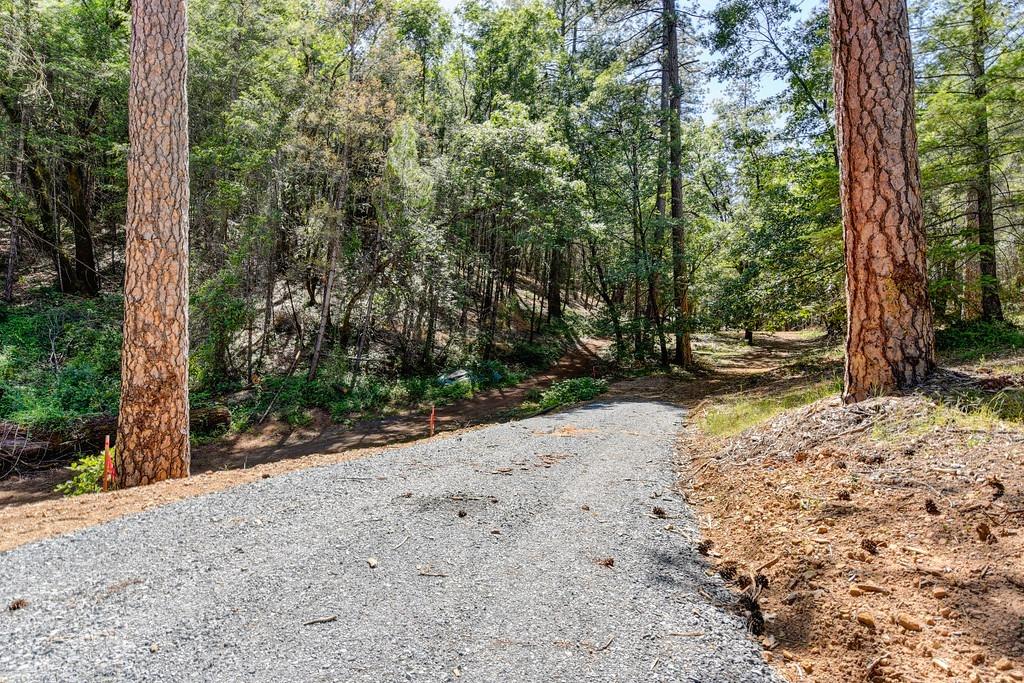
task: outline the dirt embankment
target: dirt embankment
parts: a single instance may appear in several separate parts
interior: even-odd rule
[[[1008,683],[1024,680],[1024,431],[1019,423],[1001,421],[991,408],[1024,380],[1018,374],[942,372],[923,391],[844,406],[834,397],[783,413],[732,438],[711,438],[700,427],[703,409],[692,416],[681,442],[684,461],[683,491],[699,512],[710,562],[739,592],[770,661],[791,681],[985,681]],[[771,396],[771,383],[760,391]]]

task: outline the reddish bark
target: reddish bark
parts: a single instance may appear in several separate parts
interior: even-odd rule
[[[914,82],[907,11],[905,0],[831,0],[831,30],[845,248],[848,315],[844,400],[852,402],[919,382],[934,366],[934,335],[926,283],[925,244],[915,126]]]
[[[189,195],[186,20],[186,0],[145,0],[131,3],[132,20],[131,69],[129,92],[129,139],[124,342],[122,358],[122,385],[118,429],[117,469],[119,486],[135,486],[188,475],[190,462],[188,384],[188,225]]]

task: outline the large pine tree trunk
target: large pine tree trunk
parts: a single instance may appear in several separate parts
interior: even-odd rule
[[[839,137],[848,313],[844,399],[849,403],[919,382],[934,365],[934,337],[926,284],[925,239],[922,215],[913,94],[914,79],[905,0],[831,0],[831,27],[837,124]]]
[[[185,0],[147,0],[132,3],[131,69],[129,91],[129,142],[125,280],[125,310],[121,400],[119,415],[116,461],[119,486],[133,486],[189,475],[188,332],[188,213],[189,209],[188,118],[186,83],[187,62],[186,43],[187,24]]]

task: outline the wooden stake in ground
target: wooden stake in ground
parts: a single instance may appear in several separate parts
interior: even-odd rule
[[[125,311],[121,395],[116,453],[118,484],[124,488],[189,475],[188,336],[188,226],[189,194],[186,19],[186,0],[141,0],[131,3],[132,27],[128,116],[130,148],[127,171],[128,184],[125,268]]]
[[[920,382],[934,366],[934,336],[926,283],[925,238],[921,205],[913,88],[914,84],[906,0],[830,0],[831,30],[845,249],[848,314],[844,400],[852,402]]]

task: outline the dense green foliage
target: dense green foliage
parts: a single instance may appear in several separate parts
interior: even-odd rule
[[[960,360],[974,360],[980,358],[997,356],[1024,349],[1024,332],[1017,327],[1004,322],[962,322],[938,331],[936,337],[937,347],[940,352],[947,357]]]
[[[0,419],[8,419],[27,424],[58,425],[85,415],[115,413],[119,394],[121,301],[119,296],[107,295],[89,299],[70,298],[47,293],[33,297],[33,302],[22,305],[0,305]]]
[[[338,418],[451,399],[550,363],[581,326],[613,338],[613,354],[623,364],[667,363],[677,333],[699,330],[822,327],[837,338],[844,328],[843,263],[826,7],[779,0],[721,0],[709,15],[665,11],[665,4],[537,0],[509,3],[466,0],[451,12],[436,1],[191,0],[190,15],[192,374],[195,402],[231,399],[241,425],[274,413],[301,424],[315,406]],[[116,410],[119,288],[123,273],[128,45],[127,6],[114,0],[0,0],[0,243],[13,266],[12,303],[0,310],[0,418],[42,423]],[[1022,8],[1002,1],[945,0],[911,3],[919,74],[918,106],[933,303],[939,321],[954,326],[980,315],[972,303],[983,284],[999,296],[1009,318],[1021,311],[1024,249],[1022,186],[1024,67]],[[994,243],[981,242],[971,198],[988,167]],[[667,87],[669,19],[678,24],[682,74],[677,92]],[[443,385],[435,377],[464,367],[473,371],[473,382]],[[671,179],[682,180],[682,218],[669,211]],[[513,368],[488,381],[476,372],[493,361]],[[681,127],[679,162],[672,161],[674,123]],[[976,271],[980,257],[988,254],[996,276]],[[964,56],[981,52],[980,72]]]

